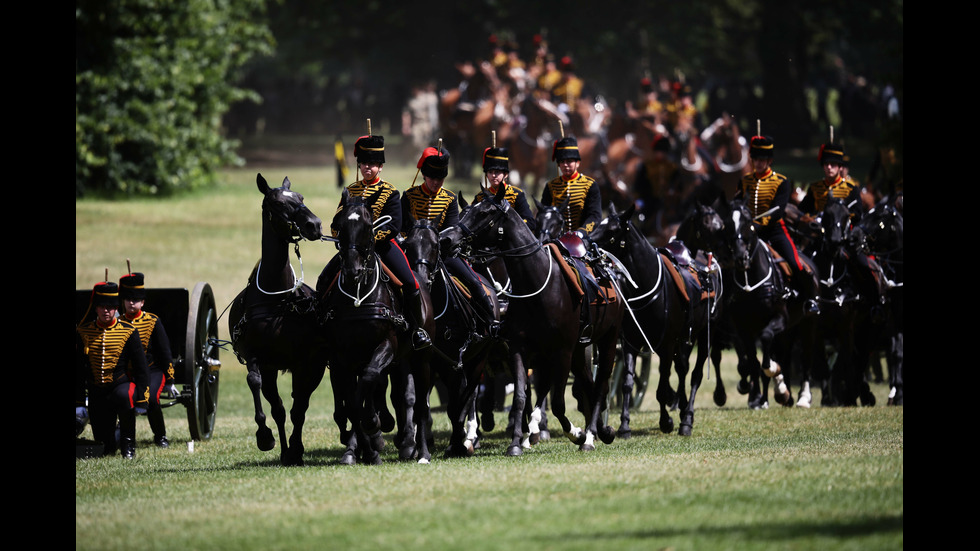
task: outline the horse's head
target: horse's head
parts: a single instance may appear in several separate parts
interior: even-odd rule
[[[879,253],[894,253],[903,249],[904,233],[903,215],[892,205],[886,204],[874,209],[865,216],[861,223],[872,251]]]
[[[470,206],[461,217],[458,226],[458,233],[451,233],[443,232],[442,241],[459,238],[457,243],[465,246],[492,249],[499,247],[499,242],[505,237],[509,214],[512,209],[505,196],[505,190],[502,185],[495,196],[488,196],[483,200]]]
[[[821,217],[820,226],[821,230],[821,246],[827,253],[835,253],[841,250],[849,236],[850,230],[850,211],[842,199],[833,198],[828,200]]]
[[[321,221],[304,203],[304,199],[302,195],[289,189],[291,184],[288,178],[284,178],[282,186],[278,188],[271,188],[261,174],[257,174],[257,187],[265,196],[262,206],[263,212],[263,223],[268,225],[277,235],[286,240],[294,242],[304,239],[312,241],[318,241],[322,238]]]
[[[746,205],[740,201],[733,201],[730,206],[730,211],[724,225],[724,233],[732,259],[737,267],[742,270],[747,270],[751,264],[752,255],[760,242],[752,216]]]
[[[343,208],[336,213],[331,227],[337,228],[338,245],[341,262],[341,270],[345,277],[355,280],[363,278],[371,265],[370,261],[374,251],[374,234],[372,213],[368,202],[360,198],[356,198],[345,195],[346,199]]]
[[[725,226],[724,221],[719,213],[710,206],[697,203],[691,209],[679,226],[674,235],[694,250],[715,252],[721,250],[721,245],[723,238],[722,234]]]
[[[630,231],[637,235],[637,231],[630,221],[635,211],[635,206],[631,205],[621,213],[616,210],[614,206],[610,205],[608,216],[601,221],[591,233],[590,237],[594,243],[614,254],[622,255],[626,251]]]
[[[440,254],[440,236],[437,228],[431,220],[419,220],[414,224],[402,243],[405,253],[419,277],[430,285],[437,271]]]
[[[564,217],[562,213],[568,210],[569,197],[566,197],[562,204],[557,206],[553,205],[548,206],[544,205],[535,198],[535,203],[537,212],[535,217],[538,230],[538,237],[540,241],[547,242],[556,239],[563,233],[564,225]]]

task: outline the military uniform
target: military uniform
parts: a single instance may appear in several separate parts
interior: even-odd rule
[[[785,176],[774,171],[769,167],[764,174],[749,173],[744,176],[740,182],[734,198],[742,200],[746,205],[755,222],[760,237],[768,242],[789,264],[794,272],[802,271],[804,267],[796,246],[791,237],[783,219],[784,213],[792,191],[792,184]],[[772,158],[773,148],[772,138],[756,136],[751,140],[750,155],[756,158]],[[759,216],[773,210],[764,216]]]
[[[154,438],[155,445],[168,448],[169,444],[166,434],[166,427],[159,396],[168,388],[171,399],[177,397],[170,341],[162,321],[159,316],[141,309],[131,317],[124,307],[122,319],[137,327],[149,368],[149,399],[147,415]],[[121,299],[145,300],[144,274],[136,272],[121,277],[119,286]]]
[[[823,212],[829,199],[842,199],[852,212],[852,220],[855,213],[859,212],[861,207],[860,195],[861,191],[859,184],[852,180],[843,178],[839,173],[833,182],[829,182],[824,178],[809,185],[808,190],[804,198],[800,203],[799,208],[804,214],[815,215]],[[821,163],[828,162],[837,162],[843,166],[845,158],[843,148],[835,144],[823,144],[817,158]]]
[[[532,231],[536,233],[536,221],[527,201],[525,193],[521,188],[503,182],[499,184],[504,188],[504,197],[518,213]],[[505,173],[509,173],[509,163],[508,150],[501,148],[488,148],[484,151],[483,160],[484,173],[490,170],[498,170]],[[482,189],[474,198],[474,204],[479,203],[495,192],[495,190]]]
[[[76,328],[76,343],[75,364],[76,368],[75,397],[76,408],[87,408],[87,415],[91,423],[94,438],[103,444],[106,455],[112,455],[117,448],[115,429],[117,417],[120,425],[120,438],[118,445],[127,459],[135,455],[135,412],[147,409],[149,394],[148,385],[149,371],[138,329],[133,324],[114,318],[106,325],[97,319],[84,323]],[[114,310],[118,308],[118,286],[111,282],[97,284],[93,291],[92,307],[102,305]]]
[[[561,175],[548,182],[542,194],[541,203],[546,206],[561,205],[567,197],[569,201],[564,217],[564,232],[577,230],[585,234],[591,233],[602,218],[600,190],[595,180],[576,171],[569,179]],[[557,162],[566,159],[581,160],[578,150],[577,142],[572,136],[555,141],[552,159]]]
[[[422,327],[423,315],[419,284],[404,252],[395,240],[402,226],[402,207],[398,189],[388,182],[381,179],[380,175],[368,182],[361,180],[347,186],[348,196],[370,200],[368,206],[374,222],[385,216],[391,218],[375,230],[375,251],[386,265],[401,282],[407,317],[413,332],[413,342],[416,350],[431,345],[431,340]],[[358,163],[372,163],[385,164],[383,136],[370,135],[361,137],[355,142],[354,153]],[[324,269],[317,283],[317,294],[325,293],[340,268],[340,259],[335,255]],[[346,199],[343,195],[336,212],[342,212],[346,204]],[[339,228],[332,227],[332,232],[335,236]]]

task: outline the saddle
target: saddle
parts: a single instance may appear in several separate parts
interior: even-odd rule
[[[708,283],[708,279],[702,279],[703,266],[694,259],[689,250],[681,241],[676,240],[670,242],[659,250],[666,266],[686,302],[690,304],[692,295],[699,295],[700,300],[705,300],[714,297],[715,291]]]
[[[590,293],[594,298],[592,304],[601,305],[615,303],[618,299],[615,289],[606,277],[601,281],[596,276],[591,265],[579,259],[575,262],[568,259],[555,242],[546,244],[553,257],[560,267],[563,275],[570,288],[576,300],[580,300],[586,296],[586,285],[592,285],[596,292]]]

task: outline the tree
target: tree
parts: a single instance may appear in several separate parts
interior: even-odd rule
[[[272,53],[273,38],[264,21],[265,0],[121,0],[106,2],[99,0],[76,0],[76,198],[87,193],[118,194],[165,194],[213,183],[218,169],[240,161],[235,153],[236,144],[222,136],[220,120],[231,104],[244,100],[258,101],[258,96],[237,86],[238,72],[252,56]]]

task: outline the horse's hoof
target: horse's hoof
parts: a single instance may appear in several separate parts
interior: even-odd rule
[[[495,421],[494,416],[492,412],[488,412],[481,416],[481,424],[484,429],[488,432],[492,431],[495,427]]]
[[[385,410],[379,412],[379,420],[381,431],[386,433],[392,431],[396,426],[396,421],[389,411]]]
[[[684,423],[682,423],[677,431],[680,436],[692,436],[692,425]]]
[[[518,445],[512,445],[507,448],[506,455],[513,457],[521,456],[523,453],[523,448]]]
[[[260,451],[271,451],[275,446],[275,439],[271,430],[267,427],[262,427],[256,431],[256,442],[257,446]]]
[[[356,465],[356,459],[353,450],[347,449],[341,457],[339,461],[341,465]]]
[[[604,426],[599,428],[598,433],[599,438],[603,443],[608,445],[613,443],[616,437],[616,432],[609,426]]]
[[[862,405],[868,407],[874,407],[876,404],[876,398],[874,394],[869,389],[862,393],[861,398]]]
[[[727,400],[727,395],[723,388],[715,391],[713,395],[714,401],[717,407],[722,407],[726,404]]]
[[[579,450],[582,451],[586,452],[595,451],[595,446],[591,444],[583,444],[579,446]]]
[[[673,419],[669,417],[665,418],[667,419],[661,420],[660,425],[660,429],[662,433],[667,434],[671,433],[673,431],[674,425]]]
[[[743,395],[748,394],[751,389],[751,385],[748,381],[740,380],[737,384],[736,388],[738,393]]]
[[[542,429],[539,433],[538,432],[540,441],[547,441],[551,440],[550,431],[546,430],[547,429]]]
[[[407,446],[399,449],[399,458],[402,460],[411,460],[417,458],[417,452],[415,446]]]
[[[534,432],[529,435],[529,440],[531,446],[536,445],[540,442],[541,438],[541,433],[539,430],[538,432]]]
[[[418,460],[418,464],[422,464],[426,465],[430,464],[430,459],[422,458]]]
[[[625,429],[621,428],[616,432],[617,438],[624,439],[630,439],[631,437],[631,430],[629,429]]]

